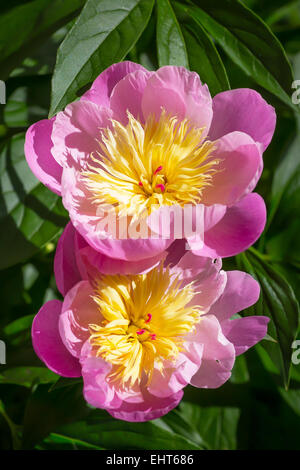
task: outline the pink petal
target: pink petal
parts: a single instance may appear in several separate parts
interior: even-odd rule
[[[128,111],[143,124],[144,120],[141,105],[143,93],[148,80],[152,73],[142,70],[138,70],[127,75],[117,83],[112,92],[110,100],[110,108],[112,109],[115,119],[126,125],[128,121],[127,111]]]
[[[65,347],[61,339],[58,328],[58,322],[61,311],[62,303],[58,300],[50,300],[41,308],[33,320],[32,329],[32,338],[34,350],[38,356],[46,365],[52,371],[62,376],[69,377],[81,377],[81,368],[78,360],[75,359],[68,351]]]
[[[240,131],[248,134],[257,142],[261,143],[263,151],[268,146],[273,136],[276,124],[276,114],[274,108],[267,103],[256,90],[248,89],[236,89],[223,92],[217,95],[213,99],[213,119],[209,133],[210,139],[215,140],[231,132]]]
[[[230,342],[234,345],[236,355],[239,355],[243,353],[260,341],[266,336],[267,332],[267,325],[270,319],[264,316],[250,316],[248,317],[231,320],[225,320],[222,324],[222,330],[225,335]]]
[[[265,204],[261,196],[255,193],[250,193],[233,206],[228,208],[224,217],[211,229],[205,233],[204,240],[204,247],[200,250],[193,250],[194,253],[200,256],[209,256],[213,258],[220,257],[226,257],[233,256],[249,248],[260,236],[265,226],[266,220],[266,209]]]
[[[81,174],[73,168],[64,168],[62,180],[62,188],[63,204],[68,211],[72,222],[74,226],[92,248],[112,258],[116,258],[128,261],[138,261],[155,257],[165,251],[172,242],[172,240],[159,238],[137,238],[117,239],[113,237],[117,234],[106,232],[101,224],[101,215],[99,215],[99,207],[91,201],[89,193],[82,181]]]
[[[108,257],[108,256],[95,250],[89,246],[87,246],[80,250],[78,254],[79,259],[85,268],[85,273],[84,278],[92,277],[97,273],[101,273],[110,275],[117,274],[139,274],[144,273],[152,269],[159,264],[159,263],[165,256],[165,252],[160,253],[154,257],[149,258],[137,261],[128,261],[120,259]]]
[[[44,119],[34,124],[27,130],[24,149],[27,162],[31,170],[40,181],[52,191],[60,195],[61,189],[61,180],[62,168],[53,157],[51,150],[53,144],[51,140],[51,135],[53,126],[54,118],[50,120]]]
[[[109,107],[110,97],[115,86],[121,80],[128,74],[134,72],[138,70],[142,71],[147,72],[145,68],[140,65],[133,62],[128,61],[124,61],[112,65],[105,70],[96,78],[91,87],[82,97],[81,100],[87,100],[92,102],[100,106]]]
[[[63,167],[74,166],[81,169],[86,169],[86,165],[92,152],[100,151],[100,147],[97,141],[101,140],[101,129],[110,126],[111,113],[107,108],[102,108],[91,102],[82,100],[69,104],[65,109],[57,114],[53,127],[52,136],[53,146],[52,153],[57,162]]]
[[[175,364],[167,360],[163,366],[163,372],[156,368],[154,370],[150,385],[148,387],[149,392],[157,397],[168,397],[183,389],[185,386],[189,384],[192,377],[198,370],[201,364],[203,349],[203,345],[193,342],[186,342],[184,346],[185,348],[184,352],[179,354]]]
[[[94,357],[91,353],[91,346],[87,341],[83,347],[80,360],[82,365],[82,373],[84,384],[83,394],[86,401],[93,406],[101,409],[113,406],[119,406],[123,403],[116,394],[114,388],[110,386],[106,379],[107,374],[111,371],[111,364],[108,363],[100,357]]]
[[[216,316],[220,322],[228,319],[237,313],[251,306],[257,302],[260,294],[260,287],[257,281],[253,277],[246,273],[239,271],[227,271],[227,282],[223,294],[211,308],[209,313]]]
[[[229,379],[235,359],[235,351],[234,347],[223,334],[221,327],[215,316],[207,315],[202,317],[198,325],[194,341],[204,345],[202,361],[201,365],[197,373],[191,378],[191,385],[201,388],[218,388]]]
[[[204,206],[204,223],[205,231],[207,231],[214,226],[222,219],[226,212],[227,207],[223,204],[212,204],[214,205]]]
[[[231,205],[238,201],[245,193],[250,184],[257,175],[259,168],[262,168],[262,158],[261,153],[257,145],[250,136],[241,132],[232,132],[219,139],[216,144],[217,146],[213,156],[221,160],[217,167],[217,172],[213,177],[211,186],[209,186],[203,191],[202,202],[207,205],[218,204]]]
[[[212,119],[212,100],[207,86],[201,84],[199,77],[195,72],[190,72],[183,67],[170,66],[160,67],[148,80],[144,93],[142,101],[142,107],[145,119],[149,114],[154,113],[158,118],[163,107],[169,115],[177,116],[181,120],[188,117],[195,126],[200,128],[204,127],[206,130],[203,135],[207,135]]]
[[[76,284],[82,279],[76,261],[76,253],[74,240],[75,234],[75,230],[70,221],[65,228],[58,242],[54,260],[54,270],[56,282],[59,291],[64,295]]]
[[[171,271],[180,276],[178,277],[182,282],[182,286],[194,281],[194,288],[197,293],[194,297],[192,303],[194,305],[200,305],[202,312],[207,312],[211,306],[222,294],[226,285],[227,275],[225,271],[220,271],[221,265],[221,260],[212,260],[211,258],[207,258],[195,256],[192,252],[187,252],[180,260],[177,265]]]
[[[97,358],[93,355],[90,344],[87,341],[83,346],[80,360],[82,365],[82,374],[84,382],[84,396],[87,402],[93,406],[98,408],[105,409],[115,418],[133,422],[139,422],[146,421],[157,418],[167,413],[176,406],[182,398],[183,392],[181,391],[165,398],[159,398],[152,395],[144,388],[142,391],[139,387],[126,391],[119,390],[105,379],[110,371],[111,365],[99,357]]]
[[[153,211],[147,218],[147,223],[150,229],[161,238],[174,240],[178,239],[187,238],[194,241],[194,245],[200,248],[203,247],[205,212],[205,206],[202,204],[193,205],[191,204],[187,204],[183,207],[177,205],[167,206],[169,205],[164,205]],[[218,216],[216,210],[215,217],[221,217],[220,210]]]
[[[90,336],[89,327],[90,324],[100,324],[102,320],[102,316],[96,302],[91,298],[95,294],[92,287],[88,281],[81,281],[70,290],[65,297],[62,308],[62,312],[59,319],[59,329],[62,340],[65,346],[72,355],[76,357],[80,357],[82,346]]]
[[[170,396],[166,398],[158,398],[144,391],[144,401],[138,404],[136,403],[129,403],[124,401],[120,407],[116,409],[106,409],[113,417],[127,421],[132,422],[143,422],[155,419],[165,415],[179,404],[183,396],[183,391],[180,391],[175,394]]]

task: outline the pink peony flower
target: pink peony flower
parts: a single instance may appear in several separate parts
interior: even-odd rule
[[[165,66],[153,73],[133,62],[122,62],[111,66],[96,79],[89,91],[50,120],[43,120],[31,126],[26,135],[25,152],[28,163],[34,174],[51,190],[62,195],[64,205],[70,215],[73,225],[93,248],[113,258],[135,261],[154,256],[164,251],[174,239],[174,230],[168,237],[160,222],[173,218],[172,209],[181,210],[188,205],[193,205],[191,220],[201,216],[199,233],[185,232],[181,236],[188,239],[191,248],[196,254],[213,258],[231,256],[243,251],[256,241],[264,228],[266,215],[265,205],[261,197],[253,191],[263,168],[262,153],[271,141],[276,121],[275,111],[255,90],[239,89],[223,92],[212,98],[206,85],[201,84],[199,76],[181,67]],[[108,206],[117,210],[118,221],[125,219],[126,236],[122,239],[103,223]],[[134,228],[146,220],[150,233],[147,237],[137,238]],[[135,235],[127,234],[130,226]]]
[[[83,377],[85,400],[94,407],[105,409],[114,417],[129,421],[144,421],[160,417],[178,405],[183,395],[183,388],[189,384],[199,388],[217,388],[229,379],[236,356],[244,352],[263,338],[267,330],[268,317],[258,316],[230,319],[233,315],[256,302],[259,295],[259,284],[249,275],[239,271],[224,272],[221,268],[221,260],[195,256],[190,252],[180,251],[176,241],[160,260],[145,261],[139,265],[140,274],[133,263],[120,260],[110,260],[104,255],[93,251],[69,223],[59,243],[55,260],[55,271],[58,287],[64,295],[64,301],[50,300],[40,310],[33,321],[32,334],[34,349],[40,358],[51,370],[65,377]]]

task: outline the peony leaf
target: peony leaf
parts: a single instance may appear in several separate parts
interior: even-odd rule
[[[46,39],[54,32],[72,19],[79,12],[83,5],[85,0],[32,0],[23,5],[19,5],[2,14],[0,18],[0,48],[1,78],[5,79],[16,66],[20,64],[25,57],[32,53],[33,49],[40,45],[42,41]]]
[[[43,185],[39,183],[29,168],[24,156],[24,134],[17,134],[3,148],[0,157],[0,185],[1,189],[0,212],[0,270],[25,260],[31,256],[60,233],[67,221],[66,214],[59,196],[51,192]]]
[[[286,104],[295,110],[297,109],[291,100],[293,76],[291,67],[283,47],[267,25],[254,13],[240,2],[233,0],[212,0],[208,2],[204,0],[193,0],[197,6],[186,7],[189,12],[199,24],[205,28],[235,63],[258,84],[273,94]]]
[[[184,67],[189,68],[189,64],[186,47],[181,29],[169,0],[157,0],[157,46],[159,66],[170,65],[184,66]]]
[[[189,10],[179,3],[174,3],[175,12],[181,25],[186,47],[188,54],[188,58],[191,70],[198,73],[202,82],[207,84],[212,95],[230,89],[229,80],[222,60],[214,44],[214,43],[201,25],[195,21]]]
[[[244,253],[238,256],[238,260],[241,260],[244,269],[256,278],[261,287],[261,295],[257,304],[246,310],[246,313],[260,315],[267,315],[272,321],[268,326],[268,334],[279,343],[277,344],[271,341],[264,341],[262,344],[269,354],[275,364],[281,372],[285,387],[288,388],[290,376],[291,360],[293,350],[291,346],[296,337],[299,325],[299,305],[292,288],[285,278],[268,263],[266,263],[255,249],[249,249],[247,253]]]
[[[117,0],[88,0],[80,15],[60,46],[57,56],[57,60],[52,83],[52,93],[50,113],[50,117],[62,109],[70,102],[76,100],[78,92],[92,81],[105,69],[112,64],[120,61],[124,58],[134,45],[147,25],[153,6],[154,0],[125,0],[121,2]]]

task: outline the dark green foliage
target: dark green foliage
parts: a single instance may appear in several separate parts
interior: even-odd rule
[[[300,184],[299,105],[292,103],[292,81],[300,78],[300,1],[238,0],[14,0],[0,5],[0,78],[6,82],[7,105],[0,105],[0,338],[7,344],[7,365],[0,365],[0,449],[11,449],[300,449],[298,434],[300,422],[300,366],[291,363],[292,344],[299,334],[300,266]],[[251,87],[257,89],[276,108],[278,123],[274,139],[264,156],[264,172],[256,190],[265,198],[268,209],[268,221],[264,234],[254,248],[233,259],[224,260],[224,269],[243,269],[257,278],[261,285],[261,297],[256,305],[241,314],[269,315],[270,319],[269,334],[262,343],[237,359],[230,381],[218,390],[200,390],[187,387],[183,402],[168,415],[152,422],[135,424],[115,420],[106,412],[90,408],[83,400],[81,379],[61,379],[43,366],[32,349],[30,331],[33,316],[47,299],[59,298],[53,275],[53,258],[57,240],[68,219],[60,199],[36,180],[26,164],[23,148],[25,130],[35,121],[53,115],[77,98],[106,67],[125,58],[139,62],[149,69],[168,64],[182,65],[197,72],[214,95],[231,87]]]

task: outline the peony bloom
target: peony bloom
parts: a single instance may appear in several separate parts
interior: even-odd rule
[[[94,249],[111,257],[131,261],[135,261],[159,255],[171,244],[174,238],[187,238],[194,253],[211,258],[232,256],[246,249],[258,239],[265,225],[266,211],[262,198],[253,192],[263,167],[262,155],[272,138],[276,121],[274,109],[255,91],[250,89],[239,89],[223,92],[212,98],[206,85],[201,83],[198,75],[182,67],[166,66],[152,72],[133,62],[122,62],[111,66],[100,75],[80,100],[72,103],[50,120],[43,120],[31,126],[26,135],[25,152],[28,163],[34,174],[53,191],[62,195],[64,207],[68,210],[73,225]],[[179,211],[190,204],[193,209],[189,217],[194,222],[197,217],[201,219],[199,232],[193,230],[174,236],[174,229],[168,234],[168,227],[161,227],[163,221],[169,220],[173,224],[173,209]],[[120,221],[125,220],[125,237],[104,224],[108,208],[114,208]],[[145,237],[138,238],[135,228],[145,221],[150,233]]]
[[[249,275],[239,271],[224,272],[221,268],[221,260],[195,256],[190,252],[179,251],[176,241],[162,259],[140,263],[138,274],[133,262],[115,260],[111,261],[104,255],[93,251],[69,223],[58,245],[55,262],[55,271],[58,287],[64,295],[64,301],[50,300],[40,310],[33,321],[32,334],[34,349],[40,358],[51,370],[65,377],[83,377],[85,400],[94,407],[105,409],[114,417],[129,421],[144,421],[160,417],[176,407],[182,398],[184,387],[189,384],[199,388],[217,388],[229,379],[236,356],[244,352],[263,338],[267,330],[268,317],[258,316],[230,319],[234,314],[256,302],[259,295],[259,284]]]

